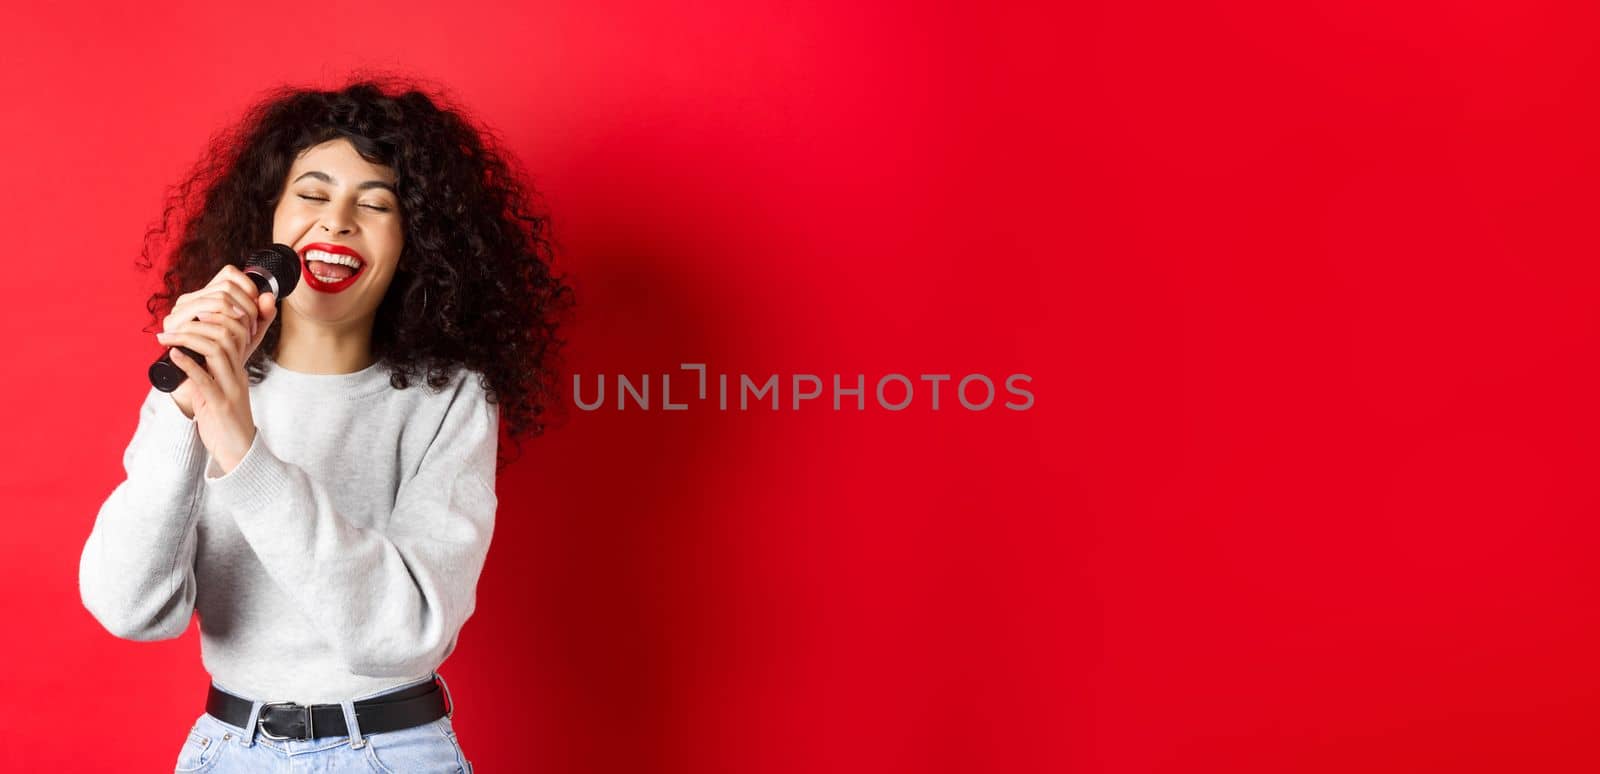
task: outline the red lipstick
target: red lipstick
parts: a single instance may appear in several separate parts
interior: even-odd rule
[[[364,258],[356,251],[345,246],[327,243],[311,243],[301,248],[299,252],[302,259],[302,279],[315,290],[326,293],[338,293],[350,287],[364,271],[366,263]],[[317,278],[312,272],[310,265],[311,261],[306,258],[306,254],[313,250],[354,257],[360,265],[349,277],[334,283],[329,283]]]

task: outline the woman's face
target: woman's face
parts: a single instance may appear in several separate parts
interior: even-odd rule
[[[340,138],[308,148],[292,164],[273,216],[273,241],[293,247],[303,260],[299,285],[283,302],[297,316],[328,323],[371,322],[397,268],[404,240],[394,169],[365,161],[348,140]],[[340,261],[354,265],[353,270],[339,265]]]

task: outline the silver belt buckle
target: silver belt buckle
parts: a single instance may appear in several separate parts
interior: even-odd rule
[[[275,706],[296,706],[295,702],[271,702],[263,705],[257,719],[258,728],[263,735],[274,740],[283,740],[298,739],[298,737],[282,736],[274,734],[268,730],[264,724],[267,708]],[[311,705],[301,705],[305,713],[305,726],[308,739],[315,738],[313,727],[313,717]]]

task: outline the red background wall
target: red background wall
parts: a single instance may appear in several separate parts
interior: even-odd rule
[[[1595,770],[1600,616],[1596,614],[1595,349],[1596,12],[1582,4],[1265,3],[887,4],[392,3],[254,7],[0,9],[4,233],[10,241],[0,311],[9,365],[0,386],[8,600],[0,717],[7,770],[165,770],[205,697],[196,630],[162,644],[116,641],[78,602],[75,564],[99,504],[115,485],[156,346],[142,310],[152,279],[131,269],[145,225],[210,134],[274,82],[332,84],[355,65],[393,66],[444,82],[500,132],[543,190],[580,304],[568,365],[582,375],[658,373],[692,361],[735,375],[1031,374],[1032,410],[912,409],[576,412],[502,475],[500,520],[474,616],[446,665],[462,744],[481,772],[1547,772]]]

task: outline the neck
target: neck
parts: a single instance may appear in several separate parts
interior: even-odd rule
[[[353,373],[369,367],[374,361],[371,351],[371,335],[373,322],[371,318],[347,322],[329,322],[298,317],[287,304],[280,308],[281,318],[279,336],[273,358],[279,366],[292,371],[311,374],[340,374]]]

